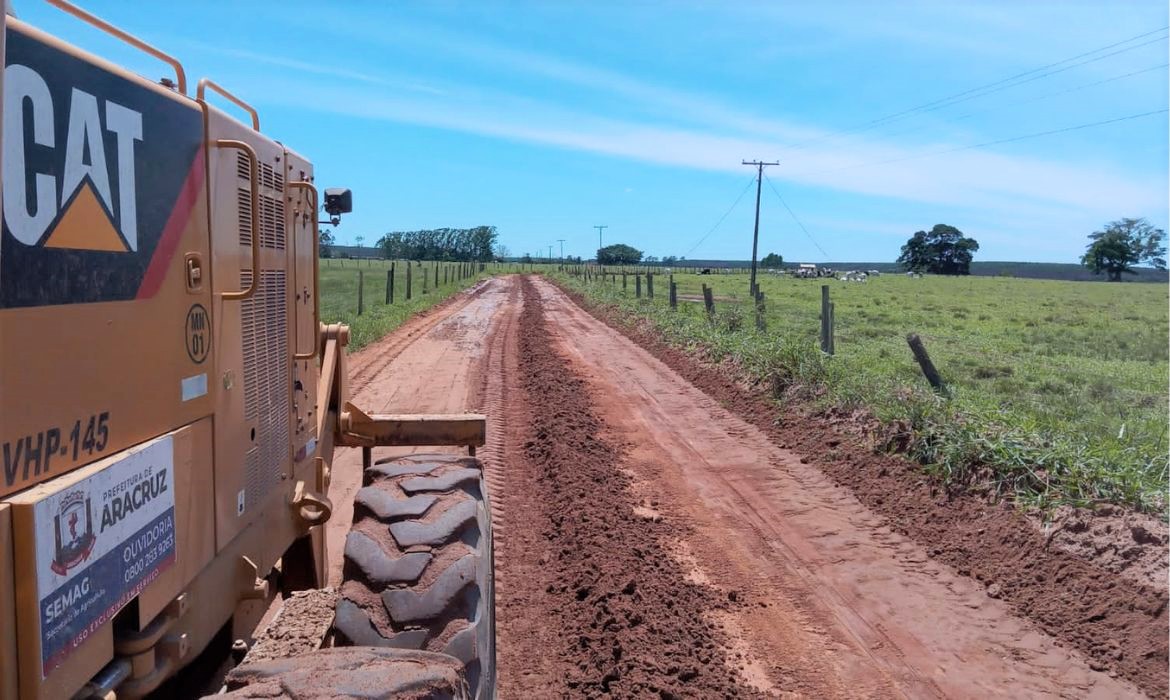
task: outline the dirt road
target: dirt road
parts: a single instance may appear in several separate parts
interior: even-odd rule
[[[1095,697],[1166,696],[1165,683],[1132,666],[1091,663],[1077,649],[1082,640],[1054,639],[976,582],[935,559],[807,462],[806,455],[781,447],[764,432],[732,413],[645,350],[582,309],[546,280],[495,278],[420,317],[352,358],[354,401],[378,411],[483,411],[489,414],[489,444],[485,451],[496,533],[498,655],[501,698],[616,695],[623,696],[702,697],[772,695],[815,697]],[[337,506],[329,535],[330,556],[339,560],[361,462],[357,450],[339,454],[330,495]]]

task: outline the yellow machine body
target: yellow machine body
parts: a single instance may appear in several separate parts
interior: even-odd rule
[[[276,593],[323,585],[326,563],[323,527],[333,509],[326,494],[334,446],[361,447],[367,465],[372,447],[394,445],[484,445],[484,416],[370,415],[346,403],[346,326],[321,324],[317,296],[318,195],[310,162],[260,132],[259,115],[243,101],[205,78],[190,92],[180,62],[63,0],[47,1],[171,65],[175,78],[154,83],[2,14],[4,69],[0,108],[3,228],[0,234],[0,699],[43,700],[73,697],[141,698],[188,664],[227,626],[233,639],[248,637]],[[240,122],[207,102],[211,92],[248,118]]]
[[[118,697],[141,696],[186,663],[228,622],[248,630],[276,589],[274,568],[294,543],[321,543],[320,525],[329,514],[318,405],[322,337],[316,316],[316,194],[311,163],[259,132],[257,117],[241,123],[206,102],[208,91],[223,91],[207,80],[189,97],[183,85],[152,83],[9,17],[5,29],[5,75],[2,110],[3,232],[0,241],[0,655],[0,697],[70,698],[117,658]],[[322,573],[323,546],[301,546],[312,560],[295,564]]]

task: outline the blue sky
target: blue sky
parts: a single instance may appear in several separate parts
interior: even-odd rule
[[[367,246],[388,230],[493,224],[512,254],[545,254],[563,238],[566,254],[591,256],[597,248],[596,224],[607,224],[605,242],[627,242],[654,255],[746,259],[750,254],[754,197],[753,172],[741,159],[780,160],[763,186],[760,249],[793,260],[892,260],[911,233],[940,222],[954,225],[982,243],[977,259],[1074,262],[1083,251],[1087,234],[1113,218],[1143,216],[1165,229],[1168,221],[1168,123],[1166,113],[1048,136],[976,148],[964,147],[1167,108],[1167,3],[1149,2],[600,2],[266,3],[241,1],[187,3],[85,2],[86,8],[181,58],[192,81],[205,74],[258,106],[265,132],[315,161],[319,183],[351,187],[356,209],[336,232],[341,243],[363,236]],[[21,19],[154,78],[163,68],[40,2],[17,1]],[[1027,76],[1028,82],[873,124],[874,120],[1150,32],[1154,34]],[[804,225],[805,233],[780,203],[773,186]]]

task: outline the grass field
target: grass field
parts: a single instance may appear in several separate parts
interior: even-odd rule
[[[674,343],[698,348],[717,361],[729,358],[755,377],[798,388],[823,406],[866,407],[887,426],[911,426],[910,453],[946,478],[962,482],[989,478],[1004,494],[1033,504],[1115,502],[1154,512],[1165,512],[1167,483],[1168,293],[1166,285],[1071,282],[997,278],[921,278],[886,275],[861,283],[760,276],[766,300],[766,332],[755,331],[754,314],[746,304],[747,275],[677,275],[679,311],[668,309],[668,277],[655,275],[656,300],[635,300],[632,275],[623,294],[620,275],[616,285],[562,276],[571,286],[653,322]],[[952,392],[948,400],[930,391],[904,340],[909,332],[918,332]],[[818,350],[821,284],[828,283],[835,306],[836,354],[828,358]],[[703,282],[715,289],[717,313],[709,322],[700,301]]]
[[[387,272],[391,269],[391,260],[335,260],[323,259],[320,266],[321,319],[326,323],[345,323],[351,326],[350,351],[356,351],[402,324],[412,315],[428,308],[478,281],[482,275],[476,271],[466,278],[459,278],[459,263],[424,262],[421,268],[416,261],[411,270],[412,299],[406,301],[406,261],[394,261],[394,304],[386,305]],[[364,313],[358,314],[359,270],[361,274],[363,291]],[[436,264],[439,272],[437,288],[434,283]],[[423,271],[428,279],[424,292]]]

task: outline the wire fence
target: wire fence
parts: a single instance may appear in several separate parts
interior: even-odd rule
[[[445,296],[465,286],[483,274],[504,274],[529,270],[535,266],[516,263],[449,261],[393,260],[373,258],[325,258],[320,260],[319,271],[323,318],[342,317],[355,312],[358,316],[379,305],[402,305],[437,294]]]

